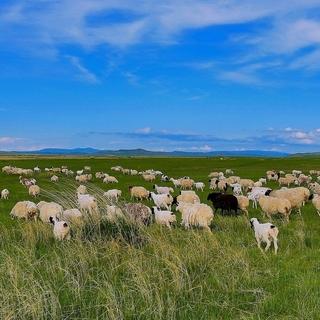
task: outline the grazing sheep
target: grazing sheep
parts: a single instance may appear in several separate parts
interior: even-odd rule
[[[108,199],[112,201],[118,201],[119,197],[121,197],[122,193],[122,191],[117,189],[111,189],[109,190],[105,192],[104,191],[104,196]]]
[[[142,224],[148,225],[151,223],[152,213],[150,208],[140,203],[127,203],[124,207],[123,211],[129,218],[130,219],[137,223]]]
[[[264,251],[268,251],[270,247],[272,242],[273,242],[275,251],[275,254],[277,254],[278,248],[278,241],[277,236],[278,238],[279,231],[277,227],[270,223],[266,223],[262,224],[255,218],[252,218],[250,221],[251,226],[254,230],[255,234],[255,236],[259,249],[263,252],[262,248],[261,247],[261,242],[263,242],[267,244]]]
[[[182,190],[192,189],[194,184],[194,180],[191,179],[187,177],[183,177],[185,178],[180,179],[180,186]]]
[[[245,193],[246,192],[247,192],[249,188],[253,188],[254,186],[254,181],[250,179],[240,179],[239,183],[242,187]]]
[[[153,188],[154,189],[155,189],[158,194],[169,194],[174,192],[174,189],[170,187],[167,187],[154,185]]]
[[[81,222],[83,217],[83,216],[80,210],[76,208],[74,208],[72,209],[64,210],[63,213],[63,218],[69,222],[77,224]]]
[[[157,177],[153,174],[143,174],[142,176],[145,181],[150,182],[154,181],[156,178]]]
[[[226,169],[225,171],[226,175],[229,175],[234,174],[233,170],[231,169]]]
[[[50,223],[50,217],[56,218],[59,219],[62,217],[63,213],[63,207],[60,205],[54,202],[50,202],[40,201],[37,206],[39,211],[39,217],[41,221],[46,223]]]
[[[248,211],[249,203],[249,199],[247,197],[240,195],[241,196],[236,196],[236,197],[238,201],[238,208],[242,211],[248,216],[249,215]]]
[[[188,229],[191,227],[189,226],[195,226],[203,228],[208,231],[211,232],[210,225],[214,216],[212,208],[205,204],[195,204],[183,203],[179,203],[178,208],[177,206],[177,211],[180,211],[182,215],[182,220],[181,225]]]
[[[195,182],[194,185],[196,190],[201,190],[203,193],[205,186],[206,185],[202,182]]]
[[[1,192],[1,199],[6,200],[8,200],[10,193],[8,189],[3,189]]]
[[[278,180],[279,186],[286,185],[288,187],[292,184],[294,184],[296,180],[296,177],[292,176],[287,176],[289,177],[280,177]]]
[[[168,176],[166,175],[162,175],[161,177],[161,181],[164,182],[168,182],[170,180]]]
[[[271,218],[271,215],[277,214],[279,213],[283,215],[285,219],[285,220],[289,222],[289,218],[291,211],[291,205],[289,200],[281,198],[277,198],[269,196],[261,196],[259,199],[259,204],[264,214],[269,218]]]
[[[28,201],[19,201],[21,202],[17,202],[11,211],[10,216],[13,218],[23,218],[27,220],[27,219],[31,219],[33,218],[36,222],[38,214],[38,209],[36,204],[32,202]]]
[[[173,199],[173,203],[171,203],[176,205],[181,202],[185,203],[189,203],[193,204],[196,203],[200,203],[200,199],[197,194],[193,191],[181,191],[181,194]]]
[[[312,197],[312,203],[316,210],[318,215],[320,216],[320,196],[318,194],[314,194]]]
[[[55,239],[60,241],[65,240],[71,240],[70,227],[66,221],[58,221],[60,220],[55,217],[51,217],[50,215],[49,220],[49,221],[53,226],[53,232]]]
[[[50,180],[52,181],[50,182],[58,182],[59,181],[59,177],[55,175],[53,175]]]
[[[208,176],[208,178],[218,178],[219,176],[219,172],[211,172]]]
[[[133,186],[135,187],[130,186],[129,189],[131,197],[131,199],[137,199],[141,201],[141,200],[146,199],[149,197],[149,191],[143,187],[141,186]]]
[[[151,197],[157,207],[161,209],[162,208],[167,210],[171,210],[171,206],[173,201],[173,197],[169,194],[156,194],[153,192],[151,192],[149,196],[150,199]]]
[[[171,228],[171,223],[175,223],[176,221],[176,217],[171,211],[165,210],[167,211],[162,211],[160,210],[156,207],[152,207],[151,209],[155,219],[155,221],[157,224],[166,225],[170,230]]]
[[[176,179],[172,178],[170,180],[174,185],[175,188],[179,188],[181,186],[181,182],[180,179]]]
[[[97,201],[95,197],[88,194],[78,194],[78,202],[80,210],[82,210],[89,213],[91,215],[95,213],[98,213],[98,206]]]
[[[30,186],[28,191],[30,196],[37,197],[39,195],[40,195],[41,190],[39,186],[37,185],[32,185]]]
[[[225,211],[229,212],[233,211],[237,214],[238,206],[238,201],[236,197],[232,195],[225,194],[219,193],[210,193],[207,198],[208,201],[211,201],[213,206],[216,210],[221,209],[222,213]]]
[[[113,176],[107,176],[103,179],[103,183],[107,183],[105,184],[112,183],[118,183],[118,180]]]

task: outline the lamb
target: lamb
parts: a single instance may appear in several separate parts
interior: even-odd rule
[[[36,173],[41,173],[41,170],[38,166],[34,168],[33,171]]]
[[[249,203],[249,199],[247,197],[240,195],[238,196],[236,196],[236,197],[238,201],[238,208],[242,211],[248,216],[249,215],[248,211]]]
[[[1,192],[1,199],[6,200],[8,200],[10,193],[8,189],[3,189]]]
[[[243,194],[241,185],[238,183],[234,183],[236,184],[231,184],[230,187],[232,188],[233,192],[233,193],[235,196],[239,196]]]
[[[149,225],[151,223],[152,213],[150,208],[140,203],[129,203],[124,206],[124,212],[128,217],[130,219],[135,222],[139,224]]]
[[[63,213],[63,207],[60,205],[54,202],[50,202],[40,201],[37,206],[39,211],[39,216],[41,221],[46,223],[50,223],[50,217],[59,219],[62,217]]]
[[[168,176],[166,175],[162,175],[161,177],[161,181],[164,182],[166,182],[170,180]]]
[[[167,210],[171,210],[171,206],[173,201],[173,197],[169,194],[156,194],[153,192],[151,192],[149,196],[150,199],[151,197],[157,207],[158,208],[162,208]]]
[[[107,183],[105,184],[112,183],[118,183],[118,180],[113,176],[107,176],[103,179],[103,183]]]
[[[33,218],[36,222],[38,214],[38,209],[36,204],[32,202],[28,201],[19,201],[21,202],[17,202],[11,211],[10,216],[13,218],[23,218],[27,220]]]
[[[205,186],[206,185],[202,182],[195,182],[194,185],[196,189],[197,190],[201,190],[203,193]]]
[[[212,208],[205,204],[196,204],[180,203],[176,210],[180,211],[182,214],[182,220],[181,225],[182,225],[187,229],[191,228],[189,227],[191,226],[195,226],[203,228],[208,231],[211,232],[210,225],[212,221],[214,216]]]
[[[281,199],[269,196],[261,196],[259,199],[259,204],[264,214],[269,218],[271,218],[271,215],[278,214],[278,213],[282,214],[287,222],[289,222],[289,218],[291,211],[291,205],[289,200],[285,199]]]
[[[110,200],[118,201],[119,197],[121,197],[122,193],[122,191],[117,189],[111,189],[107,191],[104,194],[104,196]]]
[[[176,217],[171,211],[165,210],[167,211],[162,211],[160,210],[156,207],[152,207],[151,209],[155,219],[155,221],[157,224],[166,225],[170,230],[171,228],[171,224],[176,222]]]
[[[50,216],[49,221],[53,226],[53,232],[55,239],[61,241],[66,239],[67,240],[71,240],[70,227],[66,221],[60,221],[55,217],[51,217]]]
[[[158,194],[169,194],[174,192],[174,189],[170,187],[167,187],[154,185],[153,188],[154,189],[155,189]]]
[[[264,185],[267,183],[267,179],[265,178],[260,178],[259,181],[260,182]]]
[[[180,179],[176,179],[172,178],[170,180],[174,185],[175,188],[179,188],[181,186]]]
[[[229,212],[233,210],[236,214],[237,213],[238,207],[238,201],[236,197],[232,195],[225,194],[219,193],[210,193],[207,198],[208,201],[211,201],[213,206],[216,210],[221,209],[223,214],[225,210]]]
[[[272,190],[268,188],[264,187],[254,187],[247,195],[248,199],[252,201],[253,201],[253,208],[257,208],[258,206],[257,204],[260,197],[261,196],[265,195],[269,195]]]
[[[262,224],[255,218],[252,218],[250,221],[251,226],[254,230],[255,233],[255,237],[259,248],[263,253],[261,246],[261,242],[263,242],[267,244],[265,248],[265,252],[269,250],[270,247],[272,242],[273,242],[275,253],[276,255],[278,251],[278,241],[277,236],[278,238],[279,231],[277,227],[270,223],[266,223]]]
[[[80,210],[82,210],[87,212],[91,215],[94,213],[98,213],[98,206],[97,201],[95,197],[88,194],[83,194],[85,195],[79,194],[78,195],[78,201]]]
[[[210,184],[209,188],[211,189],[209,190],[215,190],[217,188],[218,180],[217,178],[213,178],[209,180]]]
[[[28,191],[30,196],[37,197],[39,195],[40,195],[41,190],[39,186],[37,185],[32,185],[30,186]]]
[[[53,175],[50,180],[52,181],[50,182],[58,182],[59,181],[59,177],[55,175]]]
[[[200,203],[200,199],[197,194],[193,191],[181,191],[181,193],[179,196],[175,197],[172,204],[178,204],[182,202],[185,203],[189,203],[193,204],[196,203]]]
[[[131,199],[135,198],[139,200],[147,199],[149,196],[149,191],[144,188],[145,187],[139,186],[133,186],[135,187],[130,186],[129,189],[131,197]]]

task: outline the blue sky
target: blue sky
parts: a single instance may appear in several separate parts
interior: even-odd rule
[[[198,151],[259,149],[291,152],[320,151],[320,0],[265,1],[147,0],[1,0],[0,8],[0,150],[31,150],[49,147],[94,147],[103,149],[142,148],[153,150],[175,150]]]

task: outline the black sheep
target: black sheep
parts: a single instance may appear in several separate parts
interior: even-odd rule
[[[229,212],[233,211],[237,214],[238,206],[238,201],[236,197],[232,195],[219,193],[215,192],[217,193],[210,193],[207,198],[208,201],[211,201],[213,206],[216,210],[221,209],[222,213],[225,211]]]

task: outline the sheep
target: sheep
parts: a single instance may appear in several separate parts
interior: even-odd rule
[[[243,194],[242,190],[242,186],[238,183],[234,183],[236,184],[231,184],[230,187],[232,188],[233,192],[233,193],[235,196],[239,196]]]
[[[38,166],[33,169],[34,173],[41,173],[41,170]]]
[[[223,214],[225,210],[229,212],[233,210],[236,214],[237,213],[238,207],[238,201],[236,197],[232,195],[225,194],[219,193],[210,193],[207,198],[208,201],[211,201],[213,206],[216,210],[221,209]]]
[[[124,216],[122,211],[121,208],[114,205],[107,205],[106,208],[107,219],[111,222],[116,222],[119,218],[123,218]]]
[[[263,185],[264,184],[260,181],[257,181],[255,182],[253,187],[262,187]]]
[[[280,173],[276,173],[275,171],[268,171],[266,172],[267,180],[272,181],[277,181],[279,179],[280,175]]]
[[[105,184],[112,183],[118,183],[118,180],[113,176],[107,176],[103,179],[103,183],[107,183]]]
[[[258,245],[258,248],[263,252],[262,248],[261,247],[261,242],[263,242],[267,244],[265,248],[265,252],[269,250],[270,247],[272,242],[273,242],[275,253],[276,255],[278,251],[278,241],[277,236],[278,238],[279,231],[277,227],[270,223],[266,223],[262,224],[255,218],[251,218],[253,219],[250,219],[251,228],[254,229],[255,235],[256,240]]]
[[[208,176],[208,178],[218,178],[219,176],[219,172],[211,172]]]
[[[76,171],[77,176],[79,176],[83,175],[84,171],[83,169],[81,170]]]
[[[46,223],[50,223],[50,217],[56,218],[59,219],[62,217],[63,213],[63,207],[60,205],[54,202],[50,202],[40,201],[37,206],[39,211],[39,217],[41,221]]]
[[[6,200],[8,200],[10,193],[8,189],[3,189],[1,192],[1,199]]]
[[[217,178],[213,178],[209,180],[210,184],[209,189],[211,190],[215,190],[217,188],[218,180]]]
[[[84,171],[89,172],[91,172],[91,167],[89,166],[85,166],[84,169]]]
[[[179,196],[175,197],[172,204],[177,204],[181,202],[185,203],[189,203],[193,204],[196,203],[200,203],[200,199],[197,194],[193,191],[181,191],[181,193]]]
[[[83,217],[83,216],[80,210],[76,208],[72,208],[74,209],[68,209],[63,211],[63,218],[69,222],[77,224],[81,222]]]
[[[119,197],[121,197],[122,193],[122,191],[117,189],[111,189],[109,190],[105,192],[104,191],[104,196],[110,200],[118,201]]]
[[[238,208],[242,211],[248,216],[249,215],[248,211],[249,203],[249,199],[247,197],[240,195],[238,196],[236,196],[236,197],[238,201]]]
[[[28,191],[30,196],[36,197],[40,194],[41,190],[39,186],[37,185],[32,185],[30,186]]]
[[[290,176],[292,177],[287,176],[289,177],[280,177],[278,180],[279,186],[286,185],[288,187],[292,184],[294,184],[296,180],[296,177]]]
[[[225,172],[226,175],[234,174],[233,170],[231,169],[226,169]]]
[[[101,172],[96,172],[95,175],[96,178],[99,179],[103,179],[105,177],[105,173]]]
[[[53,226],[53,232],[55,239],[60,241],[65,240],[71,240],[70,227],[66,221],[58,221],[60,220],[55,217],[51,217],[50,215],[49,220],[49,221]]]
[[[143,224],[148,225],[151,223],[152,213],[150,208],[140,203],[129,203],[125,204],[123,212],[128,216],[128,218],[135,222],[139,224]]]
[[[154,216],[155,222],[158,224],[164,225],[171,229],[171,223],[175,223],[176,221],[176,217],[171,211],[165,210],[167,211],[163,211],[159,210],[156,206],[151,208],[152,213]]]
[[[311,183],[309,185],[309,189],[315,193],[319,195],[320,195],[320,184],[316,182]]]
[[[172,178],[170,180],[173,184],[175,188],[179,188],[181,186],[181,182],[180,179],[176,179]]]
[[[153,174],[143,174],[142,176],[145,181],[150,182],[154,181],[156,178],[157,177]]]
[[[246,192],[247,192],[249,188],[253,188],[254,186],[254,181],[250,179],[240,179],[239,183],[242,187],[245,193]]]
[[[185,190],[189,189],[192,189],[194,184],[194,180],[191,179],[187,177],[185,177],[180,180],[180,185],[181,189]]]
[[[10,213],[10,216],[13,218],[23,218],[27,220],[33,218],[36,222],[38,214],[38,209],[36,204],[32,202],[28,201],[19,201],[21,202],[17,202],[13,208]]]
[[[166,187],[162,186],[153,185],[153,189],[156,190],[157,193],[160,194],[169,194],[174,192],[174,189],[170,187]]]
[[[81,185],[77,188],[76,192],[77,190],[77,194],[87,194],[87,187],[85,185]]]
[[[318,194],[314,194],[312,197],[312,203],[316,210],[318,215],[320,216],[320,196]]]
[[[267,179],[265,178],[260,178],[259,181],[260,182],[264,185],[267,183]]]
[[[282,214],[287,222],[289,222],[289,218],[291,211],[291,205],[290,201],[286,199],[282,199],[269,196],[261,196],[259,199],[259,204],[264,214],[269,218],[271,218],[271,215],[278,214],[278,213]]]
[[[162,175],[160,180],[163,182],[168,182],[170,180],[168,176],[166,175]]]
[[[227,191],[228,186],[227,181],[223,180],[217,182],[217,188],[221,191],[225,191],[223,192]]]
[[[248,193],[247,196],[249,200],[253,201],[253,208],[257,208],[258,206],[257,204],[260,197],[261,196],[265,195],[269,195],[272,190],[268,188],[264,187],[256,187],[252,188],[251,192]]]
[[[197,204],[179,203],[177,210],[181,212],[182,216],[182,220],[181,225],[188,229],[191,227],[189,226],[195,226],[200,227],[210,232],[211,232],[210,225],[212,221],[214,216],[212,208],[205,204]]]
[[[141,186],[133,186],[135,187],[130,186],[129,189],[131,197],[131,199],[135,199],[133,198],[140,200],[147,199],[149,196],[149,191],[143,187]]]
[[[311,176],[307,176],[303,174],[300,174],[297,180],[296,180],[298,185],[300,186],[302,184],[307,184],[311,183],[312,179],[312,177]]]
[[[301,187],[296,187],[298,188],[287,189],[275,190],[270,193],[270,197],[283,198],[289,200],[292,209],[297,209],[299,214],[301,215],[301,208],[309,198],[310,196],[310,192],[307,188]]]
[[[98,206],[97,201],[95,197],[88,194],[78,194],[78,202],[80,210],[82,210],[89,213],[91,215],[95,213],[98,213]]]
[[[161,209],[162,208],[167,210],[171,210],[171,205],[173,201],[173,197],[169,194],[156,194],[153,192],[151,192],[149,196],[154,202],[154,203],[157,207]]]
[[[59,181],[59,177],[55,175],[53,175],[50,180],[52,181],[50,182],[58,182]]]
[[[196,189],[197,190],[201,190],[203,193],[205,186],[206,185],[202,182],[195,182],[194,185]]]

